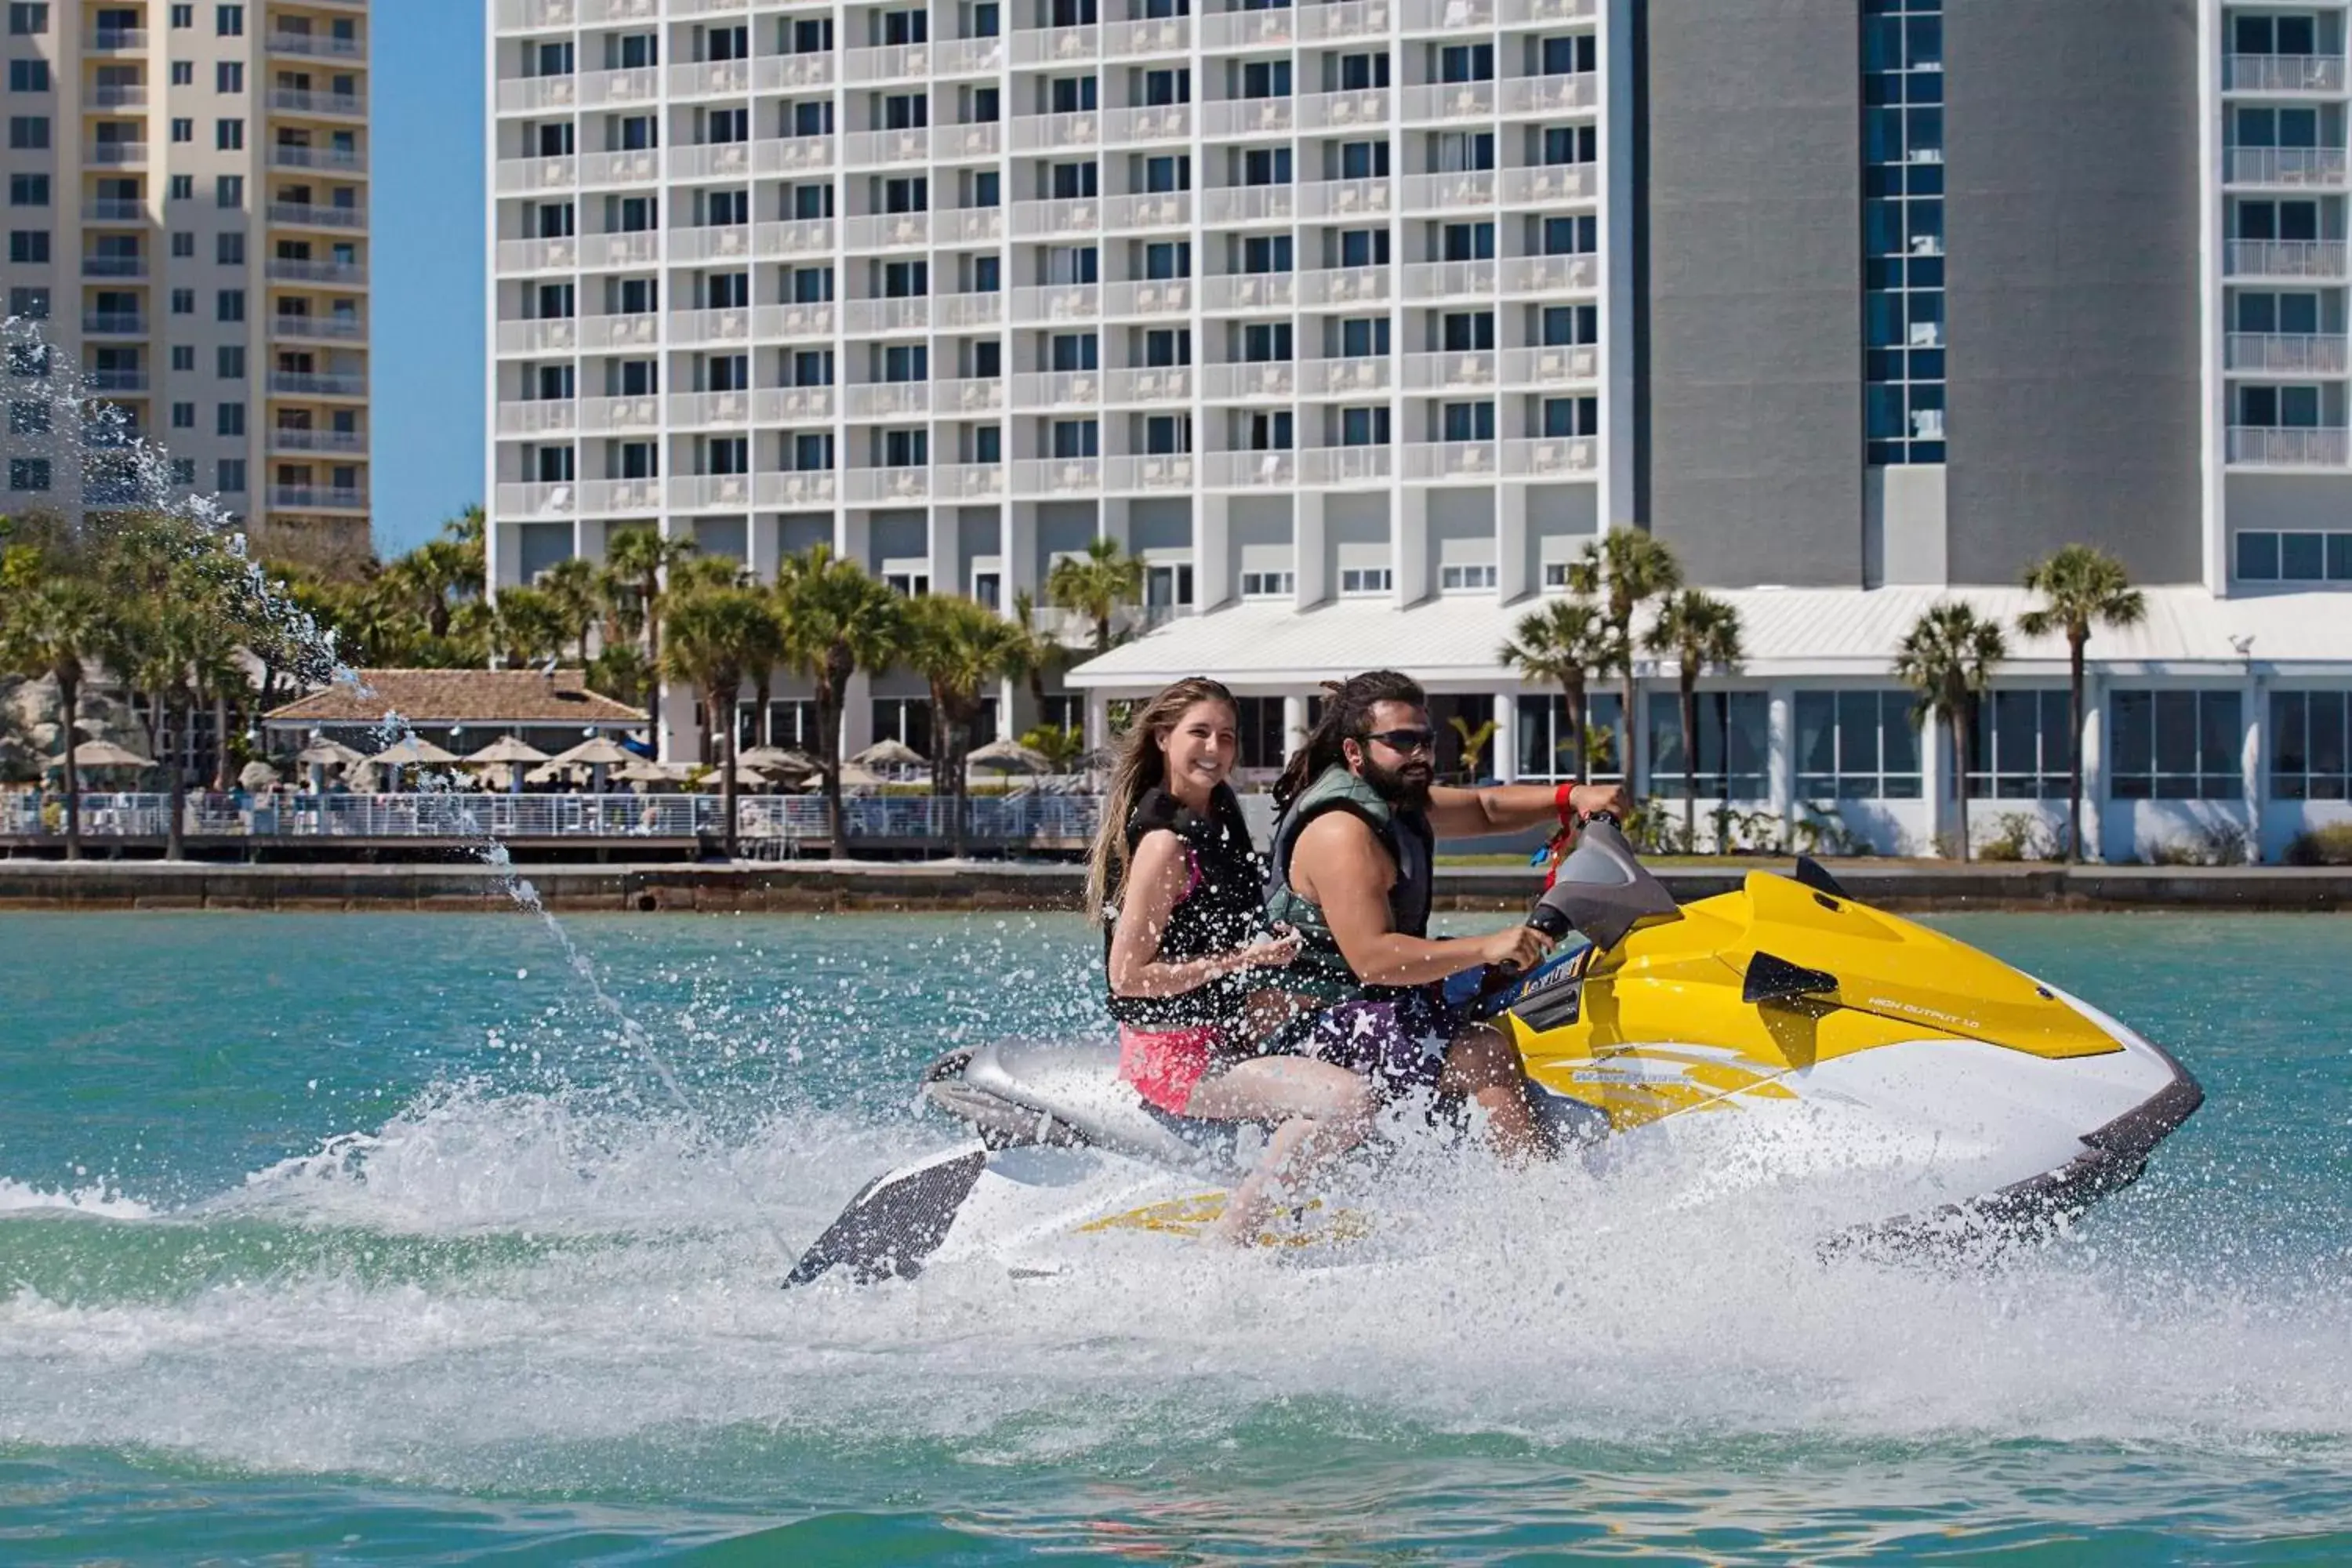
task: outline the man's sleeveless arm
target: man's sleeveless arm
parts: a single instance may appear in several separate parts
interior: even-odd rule
[[[1407,986],[1429,984],[1474,967],[1483,962],[1476,942],[1428,940],[1394,931],[1388,894],[1397,873],[1395,863],[1368,823],[1348,811],[1327,811],[1300,831],[1292,857],[1291,884],[1319,905],[1333,938],[1351,970],[1368,985]]]

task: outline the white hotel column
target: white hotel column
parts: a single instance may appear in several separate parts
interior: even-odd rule
[[[1284,731],[1283,750],[1286,762],[1304,747],[1308,728],[1307,697],[1303,695],[1289,695],[1283,698],[1282,721]]]
[[[2264,683],[2249,658],[2242,683],[2241,701],[2244,728],[2241,760],[2244,819],[2247,835],[2245,859],[2250,863],[2260,863],[2263,858],[2262,839],[2263,825],[2263,780],[2267,747]]]
[[[2106,798],[2105,731],[2105,683],[2095,674],[2086,669],[2081,746],[2083,828],[2081,837],[2083,856],[2086,862],[2105,862],[2105,802]]]
[[[1767,787],[1769,811],[1782,826],[1784,838],[1793,837],[1794,765],[1793,698],[1789,688],[1777,686],[1768,690]]]
[[[1921,755],[1927,841],[1920,851],[1930,858],[1940,858],[1945,854],[1944,843],[1947,832],[1957,828],[1958,815],[1955,803],[1948,799],[1946,792],[1952,786],[1949,728],[1939,711],[1921,726]]]
[[[1517,783],[1516,724],[1517,697],[1512,692],[1497,693],[1493,700],[1493,719],[1496,729],[1490,743],[1491,774],[1499,782],[1507,784]]]

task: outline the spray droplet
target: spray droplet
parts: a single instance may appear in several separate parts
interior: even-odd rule
[[[516,973],[516,978],[520,981],[528,979],[530,971],[526,968],[519,968]]]

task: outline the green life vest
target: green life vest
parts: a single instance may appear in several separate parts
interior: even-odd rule
[[[1279,979],[1284,989],[1337,1003],[1388,989],[1370,986],[1349,967],[1332,935],[1320,906],[1291,888],[1289,873],[1297,838],[1311,820],[1331,810],[1348,811],[1370,826],[1392,859],[1397,872],[1389,892],[1391,930],[1412,937],[1425,937],[1432,901],[1434,837],[1423,813],[1399,811],[1347,767],[1334,765],[1316,779],[1286,810],[1276,824],[1272,843],[1266,915],[1269,922],[1296,928],[1304,940],[1299,956]]]

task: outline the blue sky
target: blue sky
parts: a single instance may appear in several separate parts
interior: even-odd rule
[[[379,552],[392,555],[435,533],[442,519],[482,498],[484,399],[483,0],[393,0],[371,8],[373,40],[373,470],[374,537]]]

